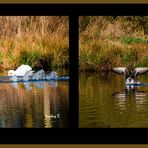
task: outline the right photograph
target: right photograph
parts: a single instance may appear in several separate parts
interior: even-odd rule
[[[79,16],[79,128],[144,128],[148,127],[148,16]]]

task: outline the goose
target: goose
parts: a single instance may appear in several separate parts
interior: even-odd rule
[[[135,81],[134,80],[138,75],[143,74],[147,72],[148,72],[148,67],[140,67],[133,69],[135,70],[130,71],[125,67],[115,67],[117,68],[113,68],[112,71],[119,74],[124,74],[124,76],[126,80],[126,82],[124,82],[128,85],[129,84],[135,84]]]
[[[30,74],[33,73],[32,68],[28,65],[21,64],[23,65],[19,66],[16,70],[9,70],[8,72],[8,76],[24,76],[26,72],[29,72],[30,70]]]

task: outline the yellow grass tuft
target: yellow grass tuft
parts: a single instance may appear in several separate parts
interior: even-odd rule
[[[4,17],[0,17],[0,21],[2,22],[0,27],[4,27],[0,34],[1,38],[0,45],[0,64],[1,70],[14,69],[21,65],[22,64],[29,64],[31,67],[36,68],[41,65],[40,60],[46,61],[47,62],[49,67],[64,67],[69,64],[69,32],[68,17],[60,16],[6,16],[2,16]]]

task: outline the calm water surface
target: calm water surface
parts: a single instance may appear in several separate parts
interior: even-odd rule
[[[79,127],[94,128],[110,128],[114,127],[118,128],[123,127],[148,127],[148,86],[146,86],[136,87],[135,91],[126,91],[124,83],[124,77],[121,75],[119,75],[111,73],[88,73],[80,74],[79,79]],[[142,76],[138,76],[138,80],[143,83],[148,84],[148,74]]]
[[[62,128],[69,127],[69,116],[68,118],[69,111],[69,83],[68,81],[65,81],[61,82],[36,82],[32,83],[28,82],[22,83],[0,83],[0,128]],[[0,74],[0,76],[7,75],[5,74]]]

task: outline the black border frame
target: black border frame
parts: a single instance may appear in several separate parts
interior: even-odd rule
[[[69,16],[70,23],[69,32],[69,42],[70,54],[69,52],[70,58],[70,78],[69,82],[70,86],[70,96],[69,94],[70,102],[70,128],[64,129],[0,129],[0,143],[3,144],[35,144],[85,144],[130,144],[146,144],[148,137],[143,133],[147,134],[147,129],[109,129],[105,128],[89,129],[82,129],[78,128],[79,121],[78,116],[79,118],[79,109],[78,98],[79,100],[78,91],[78,47],[79,37],[78,28],[79,30],[78,23],[78,17],[84,15],[144,15],[148,15],[148,4],[0,4],[0,15],[58,15]]]

